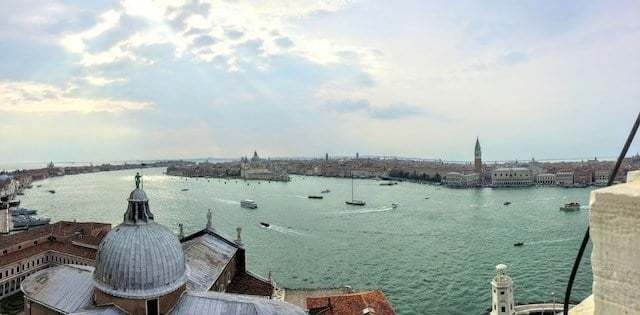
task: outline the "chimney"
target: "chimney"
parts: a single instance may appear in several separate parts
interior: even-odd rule
[[[237,237],[235,241],[236,244],[240,246],[242,246],[243,245],[241,237],[242,228],[241,227],[237,227],[236,229],[237,233]]]

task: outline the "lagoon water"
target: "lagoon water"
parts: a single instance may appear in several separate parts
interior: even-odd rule
[[[557,300],[562,300],[569,273],[587,223],[587,210],[569,213],[559,211],[559,206],[574,200],[587,205],[590,189],[536,188],[512,189],[450,189],[436,186],[404,183],[394,186],[381,186],[375,180],[356,180],[356,198],[368,202],[364,207],[347,206],[343,202],[351,197],[351,179],[293,176],[290,183],[229,181],[214,179],[187,179],[163,175],[164,169],[142,169],[144,186],[157,222],[167,225],[177,233],[177,223],[183,223],[187,234],[205,227],[207,209],[213,209],[213,223],[217,229],[234,238],[237,225],[243,228],[242,238],[247,250],[247,263],[250,270],[266,276],[270,269],[278,285],[288,287],[331,287],[349,285],[357,289],[381,288],[400,314],[482,314],[490,307],[490,283],[496,264],[505,263],[514,281],[516,303],[551,300],[554,292]],[[120,223],[127,204],[126,199],[133,186],[134,170],[128,170],[51,178],[40,182],[22,196],[22,206],[35,209],[54,220],[70,220]],[[585,255],[572,296],[574,300],[581,300],[591,293],[590,249]],[[239,208],[241,199],[254,199],[260,207],[254,210]],[[306,199],[308,194],[319,194],[324,189],[331,189],[323,200]],[[260,228],[260,221],[272,224],[272,229]],[[514,247],[513,242],[525,242],[523,247]],[[398,209],[391,209],[391,203],[399,203]],[[502,204],[507,201],[513,202],[508,207]],[[55,194],[47,193],[54,188]]]

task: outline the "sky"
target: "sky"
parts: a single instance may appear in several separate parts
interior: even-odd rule
[[[261,156],[315,156],[356,154],[471,160],[476,137],[480,138],[485,160],[568,158],[617,155],[640,108],[640,1],[436,1],[280,0],[258,1],[224,0],[132,0],[110,1],[56,0],[4,0],[0,6],[0,139],[3,147],[0,162],[39,161],[91,161],[213,157],[230,158],[251,154],[256,149]],[[640,152],[639,139],[630,152]]]

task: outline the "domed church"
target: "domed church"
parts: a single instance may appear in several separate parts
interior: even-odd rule
[[[274,286],[272,281],[248,272],[245,268],[245,254],[240,237],[240,228],[236,240],[229,240],[213,228],[211,211],[207,216],[207,228],[188,236],[180,238],[167,228],[155,222],[146,193],[142,189],[141,175],[136,174],[136,187],[129,196],[122,223],[110,231],[99,244],[95,267],[75,265],[60,265],[37,272],[25,279],[21,284],[25,302],[25,315],[46,314],[106,315],[117,314],[149,315],[172,314],[307,314],[300,307],[284,302],[273,300]]]

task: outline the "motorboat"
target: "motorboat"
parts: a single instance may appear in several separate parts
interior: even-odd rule
[[[190,190],[186,188],[180,190],[184,192]]]
[[[393,209],[396,209],[398,206],[398,204],[396,203],[392,203],[391,205]]]
[[[513,244],[515,245],[513,246],[518,247],[522,246],[525,244],[522,242],[518,242]]]
[[[391,186],[396,185],[399,183],[395,182],[383,182],[378,185],[383,186]]]
[[[261,227],[270,228],[270,224],[264,222],[260,222],[260,225]]]
[[[321,193],[325,194],[326,193],[330,193],[330,190],[328,189],[324,189],[326,190],[322,190]]]
[[[12,200],[8,201],[8,204],[10,208],[14,207],[18,207],[20,204],[20,200]]]
[[[33,215],[37,214],[37,210],[28,209],[26,208],[12,208],[14,209],[10,209],[10,213],[12,216],[25,215]]]
[[[35,227],[49,224],[51,219],[50,218],[33,216],[25,215],[19,215],[17,216],[13,216],[12,219],[13,226],[12,230],[21,230],[28,229],[31,227]]]
[[[560,206],[560,210],[565,211],[575,211],[580,210],[580,204],[576,202],[570,202],[572,203],[568,203],[561,207]]]
[[[252,200],[248,200],[248,199],[246,200],[242,200],[240,203],[241,207],[243,208],[254,209],[258,208],[258,206],[256,202]]]
[[[311,199],[323,199],[323,196],[315,195],[309,195],[308,198]]]
[[[55,194],[55,190],[48,190],[49,193],[54,194]]]
[[[507,206],[511,204],[512,203],[508,201],[503,204],[503,205]]]

